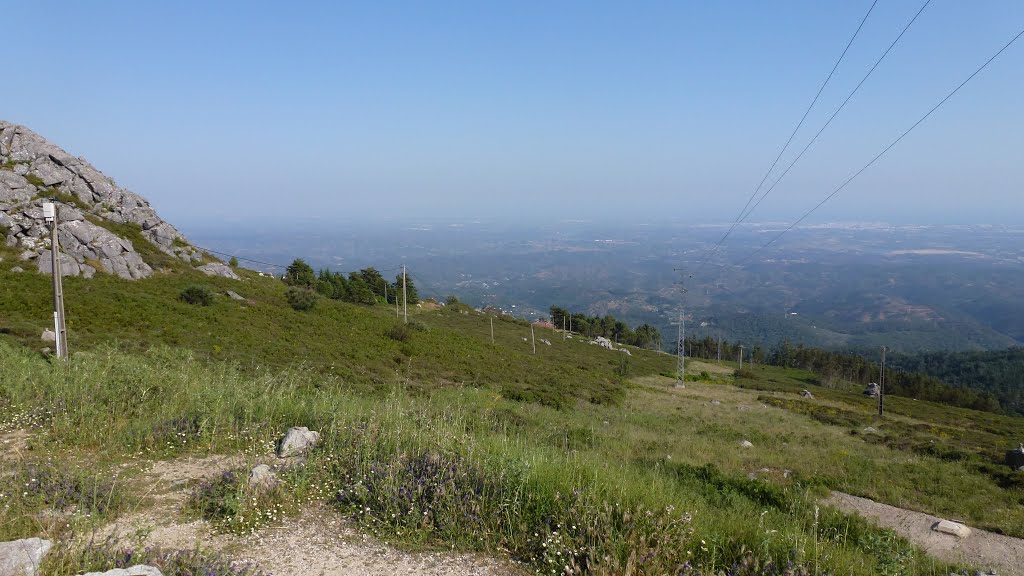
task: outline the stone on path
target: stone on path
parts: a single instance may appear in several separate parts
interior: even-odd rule
[[[300,455],[304,453],[319,443],[321,437],[319,432],[311,431],[306,427],[294,427],[289,429],[278,445],[277,456],[283,458]]]
[[[37,538],[24,539],[0,543],[0,576],[36,576],[40,573],[38,569],[44,557],[52,547],[53,543],[49,540]]]
[[[163,576],[162,572],[158,569],[152,566],[144,565],[137,565],[124,569],[120,568],[104,572],[92,572],[81,575],[83,576]]]
[[[942,520],[932,527],[934,531],[959,537],[960,538],[965,538],[970,535],[971,529],[965,525],[960,523],[947,520]]]

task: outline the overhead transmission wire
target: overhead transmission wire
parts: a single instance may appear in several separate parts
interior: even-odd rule
[[[764,244],[739,261],[738,264],[745,263],[772,244],[807,218],[835,196],[883,156],[911,132],[928,118],[951,98],[962,88],[986,68],[1024,34],[1024,28],[993,55],[919,119],[862,167],[816,205],[805,213],[799,218]]]
[[[775,188],[804,155],[858,91],[879,65],[887,56],[930,3],[932,0],[926,0],[914,16],[904,27],[896,38],[876,61],[856,86],[801,151],[789,164],[781,174],[740,219],[738,224],[746,220],[750,215]]]
[[[774,161],[750,196],[737,217],[723,236],[708,253],[697,269],[695,273],[699,273],[739,224],[743,215],[747,210],[790,145],[829,82],[855,40],[858,36],[868,18],[879,1],[874,0],[867,11],[839,57],[800,119]]]

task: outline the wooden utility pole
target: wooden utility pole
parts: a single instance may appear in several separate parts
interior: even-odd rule
[[[406,275],[406,266],[403,262],[402,273],[402,279],[403,301],[403,322],[407,323],[408,320],[407,315],[408,310],[407,307]]]
[[[884,411],[885,377],[885,361],[886,347],[882,345],[881,352],[881,362],[880,379],[879,390],[878,411],[879,417],[883,416]]]
[[[43,204],[44,219],[50,224],[51,244],[51,265],[53,292],[53,299],[56,353],[59,358],[68,358],[67,339],[64,310],[64,298],[62,286],[62,276],[60,266],[58,233],[57,235],[58,216],[56,203],[47,202]]]

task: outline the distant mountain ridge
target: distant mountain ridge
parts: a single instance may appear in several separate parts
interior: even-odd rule
[[[0,120],[0,239],[7,251],[15,252],[18,259],[35,265],[39,272],[51,273],[49,231],[42,215],[42,204],[52,198],[58,205],[59,215],[58,239],[60,246],[62,275],[91,277],[100,271],[131,279],[145,278],[153,274],[159,260],[151,255],[160,253],[202,268],[205,272],[233,275],[229,268],[215,261],[195,247],[172,225],[161,218],[145,198],[118,185],[83,158],[74,156],[26,127]],[[139,245],[139,241],[149,243],[155,250]]]

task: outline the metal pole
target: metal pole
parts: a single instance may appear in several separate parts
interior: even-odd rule
[[[402,280],[403,298],[403,322],[407,323],[408,320],[407,315],[407,302],[406,279],[406,266],[403,262]]]

